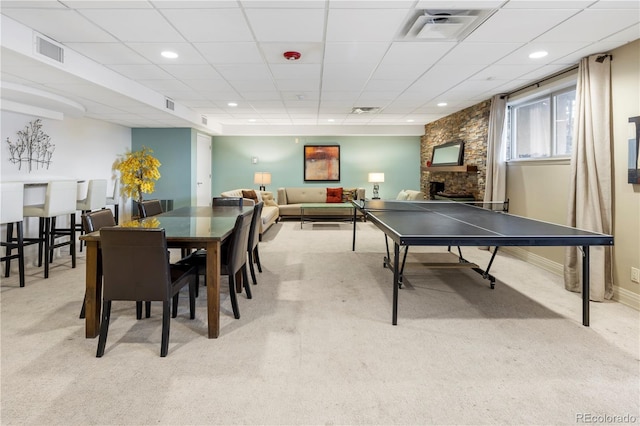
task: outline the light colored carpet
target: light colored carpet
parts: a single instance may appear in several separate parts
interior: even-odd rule
[[[206,339],[204,291],[200,295],[196,320],[189,321],[186,294],[181,296],[179,317],[171,322],[169,357],[159,358],[161,307],[155,302],[150,319],[136,321],[133,302],[115,302],[105,357],[95,358],[97,339],[84,339],[84,323],[78,316],[84,291],[84,257],[72,271],[66,258],[57,259],[48,280],[41,279],[42,269],[30,267],[26,288],[18,288],[17,273],[1,282],[1,424],[110,425],[303,424],[318,425],[363,424],[575,424],[590,416],[629,416],[639,423],[639,313],[618,303],[592,303],[591,327],[581,326],[581,297],[563,290],[560,278],[504,254],[498,257],[492,269],[498,280],[494,291],[478,274],[468,270],[432,270],[420,275],[412,274],[400,295],[398,326],[391,326],[392,272],[382,267],[384,235],[369,223],[360,223],[356,251],[351,251],[351,225],[334,223],[306,224],[303,230],[295,220],[274,225],[260,246],[263,269],[251,301],[240,295],[241,320],[232,319],[227,293],[223,294],[220,338]],[[464,254],[486,265],[488,253],[471,247]]]

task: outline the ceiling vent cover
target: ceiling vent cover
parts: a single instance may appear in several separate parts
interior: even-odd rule
[[[64,48],[52,40],[46,38],[46,37],[39,34],[35,34],[35,50],[37,54],[41,55],[60,63],[64,63]]]
[[[206,125],[207,125],[208,121],[207,117],[203,115],[201,117],[201,124]]]
[[[456,10],[428,9],[417,11],[410,19],[405,28],[404,39],[409,39],[427,41],[461,41],[477,28],[496,11],[494,10]]]
[[[378,107],[353,107],[351,112],[352,114],[356,114],[371,113],[377,112],[381,109]]]
[[[165,101],[165,107],[170,110],[173,111],[175,110],[175,105],[174,101],[168,98],[166,98]]]

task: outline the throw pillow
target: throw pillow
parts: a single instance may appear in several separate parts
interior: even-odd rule
[[[355,188],[344,188],[342,192],[342,202],[349,202],[353,200],[357,199],[357,189]]]
[[[262,202],[263,200],[265,206],[272,206],[276,207],[278,206],[272,194],[270,193],[263,193],[262,196]]]
[[[401,190],[398,195],[396,199],[397,200],[407,200],[409,196],[409,194],[403,190]]]
[[[242,190],[242,194],[243,198],[247,198],[251,199],[256,203],[258,203],[258,197],[255,191],[253,190]]]
[[[340,188],[327,188],[327,195],[326,202],[329,203],[342,203],[342,198],[343,190],[340,186]]]

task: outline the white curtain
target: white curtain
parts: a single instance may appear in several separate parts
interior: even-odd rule
[[[607,55],[601,63],[602,55],[594,55],[581,60],[579,67],[576,95],[576,122],[573,137],[568,215],[568,225],[587,230],[608,234],[612,234],[612,165],[611,127],[610,116],[611,112],[610,63],[611,58]],[[612,248],[607,246],[591,246],[590,251],[590,299],[596,301],[609,299],[613,296]],[[565,288],[571,291],[580,292],[582,288],[582,254],[577,247],[566,248],[564,274]]]
[[[485,202],[498,201],[504,201],[506,197],[506,168],[504,151],[505,151],[504,137],[507,96],[503,95],[496,95],[492,98],[489,119],[487,143],[486,168],[486,175],[484,199]]]

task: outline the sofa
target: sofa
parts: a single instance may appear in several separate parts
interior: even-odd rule
[[[425,193],[421,191],[402,189],[397,196],[396,200],[411,200],[409,201],[418,200],[425,200],[426,198]]]
[[[284,187],[277,190],[277,199],[279,210],[280,218],[299,218],[301,215],[300,205],[304,203],[327,203],[328,188],[330,194],[335,191],[337,187]],[[351,209],[339,208],[322,208],[307,212],[305,209],[305,216],[308,214],[315,217],[331,217],[342,218],[351,216],[353,213]],[[341,195],[339,202],[348,202],[353,199],[360,200],[365,198],[365,188],[342,188]],[[338,202],[336,198],[333,202]]]
[[[233,190],[226,191],[219,194],[223,197],[241,197],[247,199],[251,199],[255,202],[263,201],[264,203],[263,209],[261,214],[260,235],[260,240],[262,240],[262,236],[272,225],[278,221],[280,215],[278,206],[271,191],[258,191],[251,189],[235,189]]]

